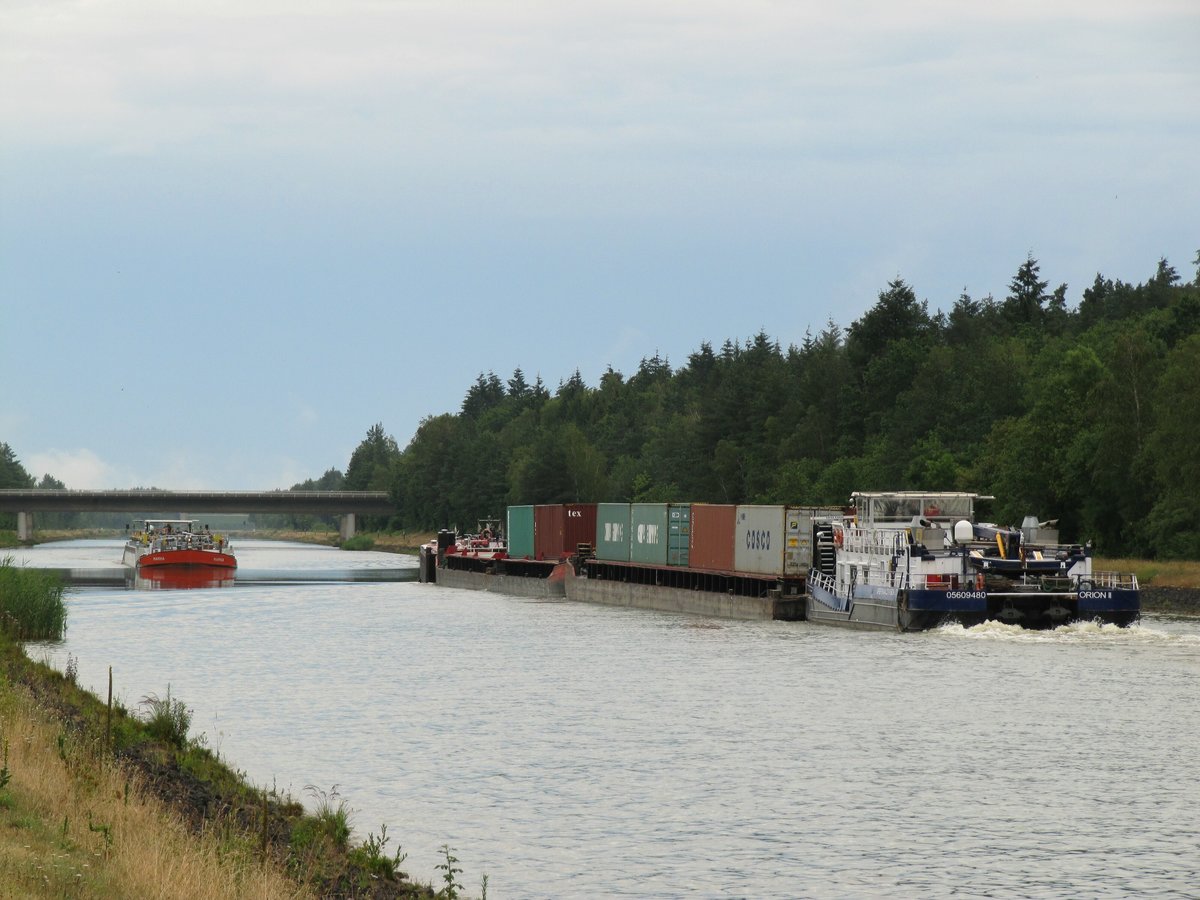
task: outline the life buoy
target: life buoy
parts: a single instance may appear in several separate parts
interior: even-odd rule
[[[844,545],[844,530],[842,526],[835,526],[833,529],[833,540],[835,547],[841,549]]]

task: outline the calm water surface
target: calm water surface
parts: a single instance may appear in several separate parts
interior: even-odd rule
[[[440,845],[455,847],[469,894],[478,895],[480,874],[489,874],[488,897],[843,897],[884,896],[1095,897],[1200,895],[1200,793],[1195,752],[1200,745],[1200,622],[1149,618],[1131,630],[1077,626],[1045,634],[996,625],[909,635],[855,633],[798,623],[740,623],[570,603],[523,600],[401,582],[341,583],[336,574],[351,569],[409,570],[411,557],[264,543],[240,544],[238,585],[208,590],[81,589],[71,595],[67,641],[30,650],[63,669],[68,655],[77,658],[80,682],[101,694],[111,664],[116,692],[127,706],[167,688],[194,708],[193,730],[258,784],[275,785],[305,800],[307,785],[339,793],[351,808],[360,839],[384,822],[410,855],[404,867],[419,880],[435,880]],[[72,542],[17,552],[30,565],[94,568],[120,558],[115,542]]]

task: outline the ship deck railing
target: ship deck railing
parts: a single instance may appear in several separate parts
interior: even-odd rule
[[[810,569],[808,577],[808,584],[810,588],[810,594],[812,594],[811,588],[815,587],[828,593],[833,599],[837,605],[829,605],[813,594],[813,599],[832,609],[843,612],[847,611],[849,604],[849,599],[838,594],[834,578],[815,569]]]
[[[844,550],[848,552],[856,552],[871,555],[893,556],[901,554],[904,545],[906,541],[903,531],[890,531],[868,530],[852,527],[847,527],[844,532]]]
[[[1105,589],[1114,589],[1135,590],[1139,589],[1137,574],[1105,571],[1100,571],[1078,576],[1078,589],[1087,590],[1092,588]],[[1090,582],[1091,588],[1086,585]]]

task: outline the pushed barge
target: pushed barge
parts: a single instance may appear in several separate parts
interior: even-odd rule
[[[869,629],[909,631],[929,629],[954,620],[967,627],[990,619],[1033,629],[1055,627],[1078,619],[1127,626],[1140,616],[1139,587],[1134,574],[1094,571],[1089,545],[1059,545],[1057,531],[1029,517],[1020,530],[974,521],[975,500],[992,498],[969,493],[857,492],[851,496],[853,512],[815,522],[812,566],[808,574],[805,616],[811,622]]]
[[[497,519],[480,520],[475,533],[461,534],[454,530],[442,530],[434,539],[421,547],[419,553],[418,581],[422,583],[434,583],[447,587],[480,590],[532,598],[562,598],[565,594],[564,579],[571,565],[556,558],[550,561],[510,557],[508,543]]]

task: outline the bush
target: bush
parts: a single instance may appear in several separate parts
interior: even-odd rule
[[[373,539],[365,535],[357,535],[346,540],[341,543],[341,549],[355,551],[366,551],[374,549],[375,543]]]

